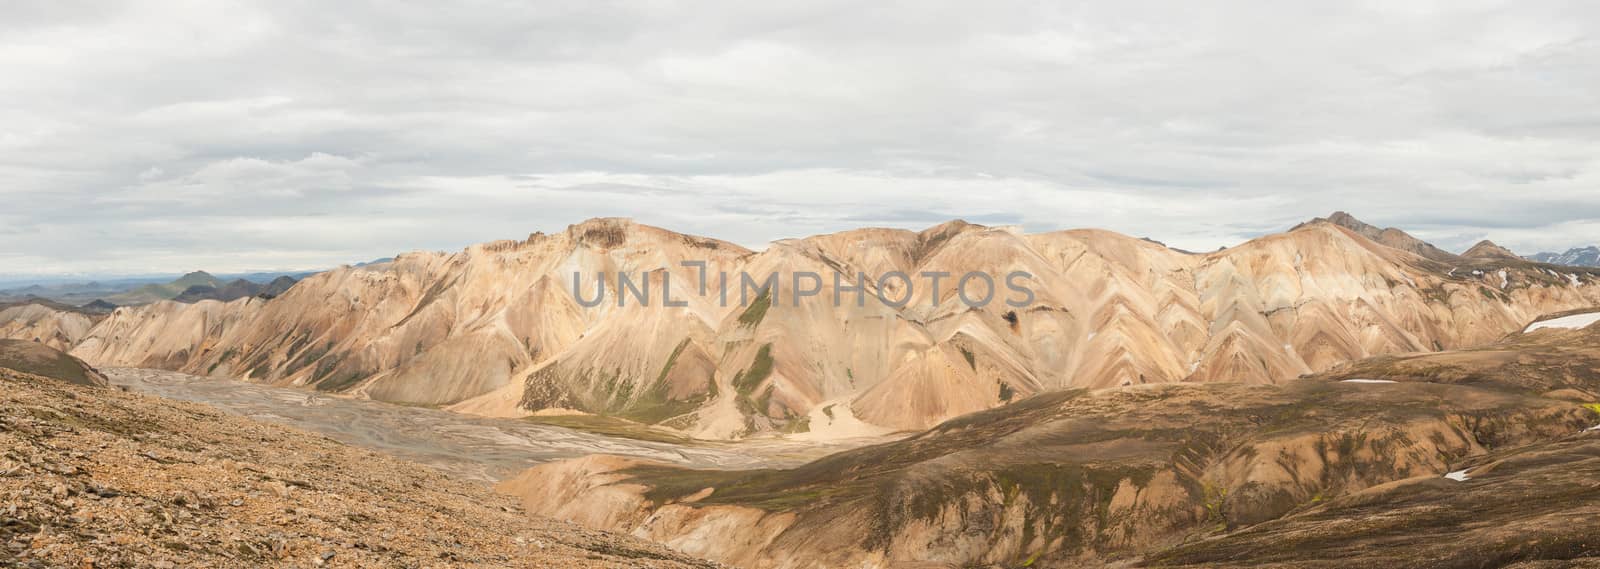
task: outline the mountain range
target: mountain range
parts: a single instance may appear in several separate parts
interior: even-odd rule
[[[1342,213],[1215,252],[1195,255],[1108,231],[1076,230],[1037,234],[954,221],[920,231],[865,229],[779,241],[762,251],[618,219],[592,219],[558,233],[476,245],[458,253],[410,252],[389,261],[312,275],[274,299],[250,297],[227,302],[161,302],[119,310],[87,325],[73,315],[21,314],[0,323],[11,337],[48,336],[94,365],[152,367],[315,389],[495,416],[578,411],[662,426],[701,438],[730,439],[777,432],[804,437],[835,438],[928,428],[944,420],[1037,394],[1064,390],[1178,382],[1279,383],[1363,357],[1401,352],[1442,350],[1491,342],[1543,313],[1600,305],[1600,271],[1532,263],[1482,243],[1467,255],[1448,254],[1397,229],[1377,229]],[[1020,309],[998,301],[976,307],[960,300],[955,277],[940,282],[867,279],[854,291],[856,275],[975,273],[1002,284],[1007,275],[1023,272],[1033,301]],[[600,273],[676,285],[675,303],[606,302],[586,307],[573,288],[575,272],[587,288]],[[790,283],[797,272],[822,275],[817,297],[799,296],[791,285],[723,304],[717,291],[743,273]],[[702,268],[702,262],[710,293],[695,294]]]
[[[228,276],[229,281],[203,271],[195,271],[175,278],[167,277],[139,277],[77,282],[58,282],[36,283],[0,290],[0,302],[15,303],[43,300],[65,304],[82,306],[89,310],[108,310],[117,306],[141,305],[164,300],[176,300],[180,302],[193,302],[204,299],[229,300],[262,294],[276,296],[299,279],[315,272],[285,273],[253,273]]]
[[[1528,257],[1529,259],[1537,262],[1568,266],[1600,267],[1600,247],[1588,246],[1589,247],[1573,248],[1563,253],[1544,252]]]

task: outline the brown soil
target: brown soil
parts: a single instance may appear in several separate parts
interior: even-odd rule
[[[322,436],[223,414],[202,405],[164,400],[110,389],[78,386],[0,368],[0,520],[0,567],[553,567],[674,568],[715,566],[643,541],[527,516],[512,499],[420,466],[332,441]]]

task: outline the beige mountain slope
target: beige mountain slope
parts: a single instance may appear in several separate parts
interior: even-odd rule
[[[1353,218],[1337,215],[1218,252],[1196,256],[1107,231],[1081,230],[1039,234],[953,222],[922,231],[867,229],[782,241],[761,252],[617,219],[594,219],[555,234],[474,246],[457,253],[409,253],[383,264],[339,269],[307,278],[279,298],[184,304],[166,302],[118,310],[77,339],[72,352],[95,365],[154,367],[320,389],[397,402],[450,405],[458,410],[503,416],[567,409],[669,426],[700,437],[733,438],[769,431],[828,438],[928,427],[948,418],[1051,390],[1186,381],[1280,382],[1370,355],[1482,345],[1518,328],[1540,313],[1600,305],[1597,271],[1493,259],[1430,260],[1411,251],[1430,251],[1387,234],[1391,246],[1365,236]],[[980,272],[995,284],[992,302],[971,308],[958,297],[958,276]],[[616,293],[618,272],[648,290],[649,304]],[[975,277],[965,284],[969,297],[986,297],[988,283]],[[585,307],[595,290],[600,273],[606,282],[605,302]],[[754,285],[774,274],[778,290],[761,294]],[[700,295],[700,269],[684,261],[704,261],[708,288]],[[1031,291],[1031,302],[1016,308],[1005,302],[1027,300],[1008,283]],[[660,301],[669,280],[673,306]],[[1032,276],[1010,283],[1006,276],[1021,271]],[[927,274],[944,274],[936,290]],[[898,270],[910,279],[881,278]],[[797,288],[819,294],[797,298]]]
[[[419,465],[342,444],[315,434],[226,414],[206,406],[105,389],[73,385],[51,378],[0,368],[0,567],[142,568],[339,567],[384,568],[528,567],[533,568],[710,568],[715,566],[639,539],[582,529],[572,524],[524,515],[512,499]]]

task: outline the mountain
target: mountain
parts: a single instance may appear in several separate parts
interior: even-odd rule
[[[1555,270],[1517,259],[1441,257],[1397,231],[1379,230],[1339,214],[1208,254],[1189,254],[1101,229],[1034,234],[955,221],[922,230],[866,229],[778,241],[763,252],[618,219],[594,219],[552,234],[476,245],[455,253],[415,252],[366,267],[345,267],[306,278],[278,297],[189,304],[164,302],[118,310],[72,341],[72,353],[95,365],[163,368],[502,416],[569,410],[661,425],[701,438],[728,439],[778,432],[823,439],[925,429],[953,417],[1052,391],[1177,382],[1279,383],[1368,356],[1472,346],[1491,342],[1545,313],[1600,305],[1600,270]],[[653,303],[617,295],[619,273],[646,287]],[[592,298],[598,275],[608,275],[606,301],[589,307],[574,294],[574,272],[584,299]],[[776,292],[741,286],[741,274],[778,277]],[[996,286],[992,303],[968,305],[958,294],[983,295],[985,278]],[[796,294],[796,281],[817,297]],[[976,274],[962,290],[958,276]],[[933,283],[925,274],[954,275]],[[674,304],[659,301],[669,287]]]
[[[256,295],[268,298],[274,298],[285,293],[299,281],[293,277],[287,276],[278,276],[257,290]]]
[[[700,470],[600,455],[540,465],[500,485],[536,514],[565,517],[596,528],[630,532],[689,553],[744,567],[888,567],[936,560],[953,567],[1201,566],[1206,567],[1343,567],[1458,567],[1513,566],[1515,562],[1600,556],[1592,547],[1595,481],[1600,475],[1600,417],[1592,407],[1600,386],[1600,324],[1578,329],[1542,328],[1472,350],[1377,357],[1285,384],[1184,383],[1045,393],[1010,405],[959,417],[901,440],[838,453],[794,469]]]
[[[1560,265],[1588,267],[1600,267],[1600,247],[1590,246],[1581,248],[1573,248],[1563,253],[1542,252],[1528,258],[1538,262]]]
[[[1474,245],[1461,255],[1463,257],[1473,259],[1506,260],[1522,260],[1522,258],[1513,252],[1498,245],[1488,240],[1483,240]]]
[[[108,389],[79,386],[29,373],[0,368],[0,494],[7,498],[0,520],[0,565],[11,567],[475,567],[580,568],[600,567],[713,568],[717,566],[633,537],[582,529],[569,523],[528,516],[510,499],[472,482],[456,480],[430,468],[353,447],[316,434],[227,414],[207,406]]]

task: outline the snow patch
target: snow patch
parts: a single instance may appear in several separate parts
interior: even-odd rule
[[[1498,272],[1498,275],[1502,281],[1501,288],[1504,289],[1509,286],[1509,279],[1508,274],[1506,270],[1503,269]]]
[[[1469,480],[1470,478],[1467,474],[1467,469],[1448,473],[1444,477],[1451,480],[1462,482]]]
[[[1576,274],[1567,274],[1567,276],[1574,287],[1581,286],[1581,282],[1579,278]]]
[[[1533,323],[1526,328],[1523,332],[1530,332],[1541,329],[1550,328],[1571,329],[1575,330],[1585,328],[1600,321],[1600,312],[1580,314]]]

